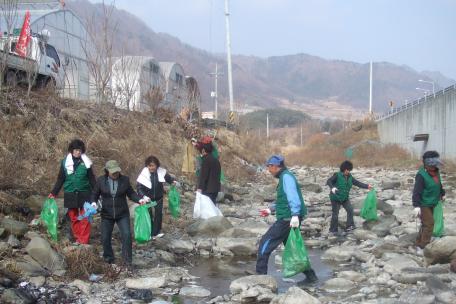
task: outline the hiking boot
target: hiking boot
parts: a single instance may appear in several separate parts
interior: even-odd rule
[[[350,226],[346,228],[346,232],[349,232],[354,230],[357,228],[353,225],[351,226]]]
[[[247,275],[256,275],[258,274],[254,271],[250,270],[246,270],[243,272]]]
[[[318,281],[318,277],[316,275],[314,270],[312,269],[302,272],[306,275],[306,279],[300,282],[298,282],[298,286],[300,284],[312,284],[317,282]]]

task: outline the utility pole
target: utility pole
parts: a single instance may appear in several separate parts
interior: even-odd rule
[[[269,138],[269,115],[267,112],[266,123],[267,127],[266,125],[267,128],[267,138]]]
[[[228,76],[229,98],[229,100],[230,112],[234,112],[233,95],[232,73],[231,52],[231,45],[230,30],[229,15],[230,17],[229,11],[228,0],[225,0],[225,14],[226,36],[226,42],[227,54]]]
[[[372,109],[372,86],[373,78],[372,80],[373,66],[372,61],[370,61],[370,78],[369,95],[369,115],[371,115],[373,114]]]
[[[214,118],[217,119],[218,117],[218,76],[222,76],[224,74],[218,72],[218,65],[216,62],[215,67],[215,73],[210,73],[211,76],[214,76],[215,80],[215,90],[216,91],[212,92],[211,97],[213,97],[215,102],[215,107]]]

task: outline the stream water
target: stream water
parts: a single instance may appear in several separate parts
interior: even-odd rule
[[[189,270],[190,274],[199,278],[196,280],[197,284],[211,291],[211,298],[221,295],[230,294],[229,286],[232,280],[248,275],[245,271],[250,271],[254,272],[256,261],[253,257],[248,259],[244,257],[243,259],[237,258],[224,259],[208,258],[200,258],[194,262],[194,267]],[[273,276],[277,280],[279,293],[285,292],[289,287],[294,286],[298,282],[305,279],[305,275],[300,274],[288,279],[283,278],[280,265],[275,264],[276,253],[274,252],[270,258],[268,268],[268,274]],[[324,283],[327,280],[332,277],[332,270],[331,266],[321,261],[320,256],[324,253],[320,250],[309,249],[309,254],[311,261],[312,267],[316,273],[319,279],[317,286]],[[196,299],[182,298],[175,295],[172,299],[173,303],[187,304],[202,303]]]

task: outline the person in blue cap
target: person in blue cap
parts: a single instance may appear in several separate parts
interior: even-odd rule
[[[259,246],[256,265],[256,274],[267,274],[268,262],[270,255],[281,243],[286,244],[291,228],[298,228],[301,222],[307,213],[302,194],[295,176],[286,168],[283,156],[277,155],[273,155],[268,160],[266,164],[270,174],[279,179],[277,190],[277,195],[275,203],[268,208],[260,210],[260,216],[269,216],[274,210],[277,220],[269,229],[261,239]],[[317,281],[318,279],[313,269],[310,269],[304,272],[306,276],[306,281],[311,283]]]

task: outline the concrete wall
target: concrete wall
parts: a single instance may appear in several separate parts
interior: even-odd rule
[[[412,154],[419,157],[426,150],[437,150],[443,158],[450,159],[456,159],[456,85],[438,92],[433,96],[423,98],[403,107],[391,111],[376,119],[377,123],[379,135],[382,142],[387,144],[391,143],[398,144],[410,151]],[[426,142],[422,141],[414,142],[413,139],[416,134],[429,134],[429,140]]]

